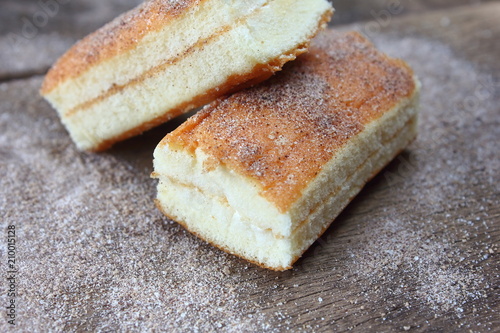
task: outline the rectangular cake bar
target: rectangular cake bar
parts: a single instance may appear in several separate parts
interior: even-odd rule
[[[230,1],[212,0],[148,0],[80,41],[56,62],[45,78],[41,93],[59,113],[61,119],[79,149],[93,151],[102,151],[117,142],[141,133],[178,115],[203,105],[240,86],[263,81],[282,68],[283,64],[306,52],[310,40],[330,20],[333,10],[328,0],[236,0]]]
[[[221,249],[264,267],[275,270],[287,270],[325,230],[368,181],[373,177],[416,137],[419,83],[411,69],[403,61],[386,56],[358,33],[327,31],[313,41],[310,52],[301,57],[265,83],[213,102],[163,139],[154,152],[154,176],[159,179],[157,205],[168,216],[196,235]]]

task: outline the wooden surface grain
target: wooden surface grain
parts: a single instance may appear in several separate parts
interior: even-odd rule
[[[402,2],[405,10],[386,16],[372,15],[389,9],[390,1],[337,1],[339,23],[363,20],[349,25],[334,25],[336,29],[360,30],[382,50],[408,61],[423,83],[419,138],[363,189],[359,195],[297,263],[293,270],[279,273],[261,269],[204,244],[158,213],[154,208],[155,182],[149,178],[153,148],[166,133],[180,124],[183,117],[119,145],[104,154],[88,154],[77,152],[52,109],[36,94],[45,70],[72,42],[121,11],[131,7],[135,2],[72,1],[32,38],[12,46],[9,33],[21,34],[23,14],[30,18],[39,9],[35,1],[2,1],[0,15],[0,102],[0,158],[2,230],[13,224],[20,230],[18,238],[19,285],[17,327],[8,325],[4,314],[0,321],[0,330],[27,331],[290,331],[323,332],[337,331],[416,332],[494,332],[500,327],[500,265],[499,261],[500,219],[500,66],[500,3],[496,1],[449,1],[437,0]],[[5,269],[6,249],[2,247],[0,269]],[[7,295],[2,291],[0,304],[7,304]]]

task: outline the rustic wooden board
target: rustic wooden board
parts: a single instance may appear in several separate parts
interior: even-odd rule
[[[500,70],[497,63],[500,53],[500,4],[494,2],[472,7],[462,7],[416,15],[392,14],[388,23],[375,19],[338,29],[356,29],[365,33],[384,51],[407,60],[423,82],[420,138],[369,184],[291,271],[280,273],[263,270],[208,246],[159,214],[154,207],[155,182],[149,178],[152,150],[164,134],[182,122],[182,118],[122,144],[103,154],[88,154],[77,152],[55,114],[36,94],[42,79],[39,75],[17,80],[13,78],[45,70],[48,59],[30,67],[24,59],[14,72],[2,62],[0,66],[9,80],[0,85],[0,159],[2,231],[15,224],[17,231],[17,331],[147,331],[160,330],[287,331],[467,331],[480,332],[497,330],[500,325],[498,243],[500,239],[500,161],[498,146],[500,139]],[[6,246],[1,246],[0,269],[6,271]],[[13,329],[2,316],[0,330]],[[10,301],[4,291],[0,294],[0,305]],[[438,5],[445,2],[427,1],[419,3]],[[40,53],[49,54],[41,42]],[[2,33],[8,31],[2,20]]]

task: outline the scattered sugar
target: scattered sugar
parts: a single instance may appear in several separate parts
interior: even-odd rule
[[[6,85],[1,99],[22,87],[17,99],[2,104],[0,145],[2,157],[0,167],[3,183],[0,201],[4,218],[2,224],[17,224],[19,245],[19,304],[18,328],[30,331],[29,327],[44,330],[49,327],[55,330],[94,330],[95,326],[105,330],[136,329],[141,331],[156,329],[200,330],[231,329],[237,330],[254,325],[262,316],[257,313],[245,320],[241,314],[251,311],[238,295],[241,290],[257,290],[256,283],[237,279],[245,269],[238,260],[207,245],[187,233],[176,224],[169,223],[154,207],[155,184],[149,177],[150,170],[138,170],[113,153],[99,154],[88,154],[77,152],[53,111],[35,95],[42,80],[35,79]]]
[[[489,259],[490,232],[486,221],[493,223],[481,202],[487,202],[490,208],[499,205],[498,197],[477,197],[478,185],[484,193],[498,193],[500,163],[492,144],[500,139],[499,124],[497,109],[499,90],[498,78],[488,73],[482,74],[476,71],[472,65],[456,57],[451,50],[439,43],[417,38],[407,37],[395,43],[390,37],[380,35],[373,40],[381,49],[392,55],[406,59],[415,70],[423,84],[420,135],[407,154],[400,157],[395,167],[389,168],[382,177],[390,187],[383,193],[395,197],[405,196],[406,204],[397,210],[391,207],[384,207],[380,219],[370,220],[370,225],[363,228],[366,234],[362,241],[350,247],[353,268],[351,272],[372,283],[367,287],[377,291],[365,293],[368,300],[378,293],[388,299],[409,297],[405,304],[419,304],[439,316],[452,312],[459,319],[472,309],[472,304],[483,307],[484,312],[493,311],[485,301],[490,295],[494,277],[486,275],[485,268]],[[470,216],[456,217],[456,210],[466,206]],[[414,289],[410,294],[400,280],[410,280]],[[392,182],[393,175],[399,176],[402,182]],[[407,207],[408,212],[399,211],[403,207]],[[479,324],[488,326],[487,322]]]
[[[390,54],[403,57],[413,66],[423,83],[420,134],[418,140],[371,184],[348,209],[336,226],[325,233],[324,240],[317,242],[292,271],[280,274],[259,269],[201,242],[159,214],[152,203],[156,183],[149,178],[151,154],[154,144],[148,135],[123,144],[148,148],[150,152],[129,157],[118,148],[107,153],[92,155],[77,152],[53,111],[37,97],[40,78],[0,84],[0,159],[2,226],[15,223],[18,229],[19,295],[18,330],[23,331],[152,331],[156,330],[201,331],[318,331],[327,327],[333,329],[430,330],[429,321],[435,330],[480,331],[493,330],[498,311],[498,302],[495,295],[498,278],[493,272],[498,262],[498,225],[495,211],[499,206],[500,163],[498,159],[499,124],[498,113],[499,98],[498,79],[489,73],[482,74],[441,44],[423,39],[377,36],[374,42]],[[5,305],[6,294],[0,293],[0,302]],[[395,320],[400,313],[409,321]],[[5,321],[0,321],[0,329],[7,330]],[[3,259],[6,248],[0,247]]]

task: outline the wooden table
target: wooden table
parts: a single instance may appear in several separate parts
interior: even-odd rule
[[[433,0],[405,2],[371,1],[337,1],[336,29],[356,29],[366,34],[380,49],[409,61],[423,83],[419,139],[374,179],[337,219],[329,230],[317,241],[291,271],[277,273],[261,269],[204,244],[158,213],[152,203],[156,183],[150,179],[152,150],[165,133],[183,122],[179,119],[119,145],[102,155],[77,152],[54,112],[36,93],[50,64],[75,41],[139,1],[72,1],[59,7],[45,23],[39,2],[19,0],[0,2],[0,176],[2,180],[0,202],[3,245],[10,225],[16,227],[16,327],[11,327],[4,314],[0,321],[0,331],[173,331],[296,331],[317,332],[340,331],[395,331],[482,332],[500,330],[499,263],[500,217],[500,3],[496,1],[455,1]],[[7,274],[7,246],[1,245],[0,269]],[[6,308],[11,298],[6,291],[10,285],[4,280],[0,302]]]

